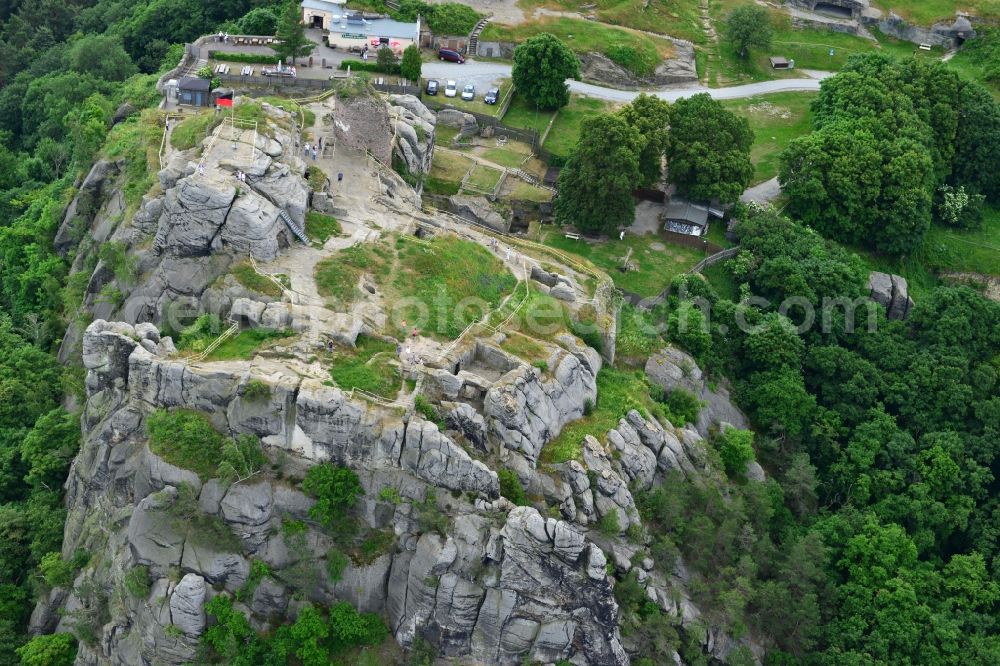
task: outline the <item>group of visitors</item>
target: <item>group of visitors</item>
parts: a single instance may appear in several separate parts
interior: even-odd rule
[[[225,34],[224,32],[220,31],[216,37],[216,41],[220,41],[224,43],[228,43],[229,37],[230,37],[227,31]]]
[[[246,173],[241,171],[242,170],[238,170],[235,172],[235,176],[238,181],[245,184],[247,182],[246,177]]]
[[[315,160],[317,159],[318,152],[316,144],[312,144],[306,143],[304,146],[304,153],[307,158],[311,155],[312,159]]]

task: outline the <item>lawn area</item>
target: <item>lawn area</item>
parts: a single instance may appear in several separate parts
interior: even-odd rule
[[[987,208],[983,228],[975,231],[964,231],[946,228],[940,225],[932,225],[925,238],[925,260],[931,268],[941,271],[974,272],[993,275],[1000,275],[1000,209]]]
[[[523,96],[515,93],[514,97],[505,114],[502,118],[502,123],[507,126],[517,128],[532,129],[540,133],[544,132],[555,112],[547,110],[539,110]]]
[[[643,371],[625,371],[606,366],[598,372],[597,383],[598,392],[597,403],[589,414],[563,428],[559,436],[544,445],[540,455],[540,461],[544,463],[560,463],[582,457],[582,443],[585,435],[590,434],[602,442],[608,431],[617,426],[619,419],[632,409],[637,409],[648,414],[652,406],[648,384]]]
[[[341,235],[342,229],[335,217],[314,211],[308,211],[306,214],[306,233],[313,242],[322,245],[325,241],[331,237]]]
[[[567,106],[560,109],[556,118],[543,146],[547,150],[558,156],[567,157],[579,139],[582,124],[584,120],[613,110],[614,104],[606,101],[574,95]]]
[[[458,193],[459,185],[467,172],[473,164],[472,160],[459,153],[446,150],[439,149],[434,151],[432,168],[424,185],[428,193],[449,195]]]
[[[1000,16],[1000,0],[922,0],[873,0],[871,4],[886,12],[891,11],[899,15],[910,22],[922,26],[929,27],[937,21],[946,21],[950,23],[954,20],[956,11],[966,11],[979,16]]]
[[[553,192],[528,183],[516,177],[508,177],[502,189],[502,196],[505,198],[532,201],[535,202],[547,202],[551,200],[553,196]]]
[[[739,286],[728,266],[728,261],[721,261],[702,270],[701,273],[718,294],[722,298],[735,302],[739,299]]]
[[[530,144],[519,141],[512,141],[508,140],[504,146],[495,146],[491,147],[477,148],[474,152],[485,159],[505,167],[512,168],[518,168],[532,152]]]
[[[230,269],[230,272],[239,283],[246,288],[274,298],[281,298],[282,292],[276,284],[264,276],[258,274],[248,261],[237,264]]]
[[[206,110],[187,118],[174,127],[170,135],[170,142],[172,147],[179,150],[187,150],[197,145],[221,122],[221,118],[215,115],[212,111]]]
[[[530,363],[548,360],[549,354],[548,350],[533,338],[516,332],[513,332],[508,334],[504,341],[500,345],[502,349]]]
[[[777,175],[779,166],[779,155],[793,139],[809,133],[812,129],[810,111],[810,104],[818,94],[810,92],[791,92],[774,94],[736,100],[727,100],[722,102],[727,109],[748,119],[755,135],[755,139],[751,152],[751,158],[755,168],[752,184],[760,183]]]
[[[501,177],[503,172],[493,168],[477,164],[473,169],[467,182],[468,188],[485,193],[492,193],[496,187]]]
[[[704,254],[700,251],[668,243],[657,236],[626,234],[624,241],[610,240],[594,243],[583,240],[566,239],[561,230],[553,229],[543,232],[542,240],[544,244],[587,258],[610,275],[618,288],[647,297],[655,296],[666,287],[672,277],[684,272],[703,258]],[[629,260],[637,269],[623,273],[619,270],[630,247],[633,251]],[[655,249],[654,242],[662,245],[664,249]]]
[[[338,386],[345,390],[357,388],[391,400],[395,398],[401,386],[398,368],[391,363],[395,358],[395,347],[393,343],[362,335],[356,339],[356,348],[340,347],[335,351],[330,366],[330,374]]]
[[[697,0],[686,0],[667,2],[648,2],[642,0],[552,0],[519,0],[518,4],[527,14],[540,7],[553,10],[575,12],[585,15],[595,15],[598,21],[635,29],[668,35],[697,43],[704,43],[705,35],[700,23]]]
[[[234,336],[227,339],[204,360],[208,361],[237,360],[241,359],[246,360],[252,359],[262,347],[271,342],[294,335],[292,330],[277,330],[260,328],[242,330]]]
[[[486,309],[494,308],[516,286],[517,280],[489,251],[476,243],[445,235],[426,241],[407,236],[393,236],[376,243],[359,244],[336,253],[316,266],[316,280],[321,295],[348,304],[357,297],[358,284],[363,274],[368,274],[378,287],[386,304],[392,306],[393,320],[387,324],[387,333],[396,337],[405,337],[415,325],[422,334],[452,340],[470,323],[479,319]]]
[[[480,37],[480,41],[495,41],[522,42],[531,37],[543,32],[551,33],[567,44],[577,54],[593,51],[602,53],[612,60],[635,74],[644,75],[651,73],[662,60],[673,56],[675,52],[673,44],[668,40],[645,33],[592,21],[563,17],[542,16],[533,21],[514,26],[492,23],[488,24]]]

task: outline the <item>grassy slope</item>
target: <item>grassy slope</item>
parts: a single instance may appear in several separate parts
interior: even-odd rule
[[[654,296],[664,288],[672,277],[685,271],[698,262],[704,256],[702,252],[667,243],[655,236],[640,236],[628,234],[622,242],[615,239],[593,244],[584,241],[567,239],[561,231],[547,231],[543,239],[545,244],[586,258],[607,272],[614,279],[616,287],[644,296]],[[638,270],[622,273],[619,269],[629,248],[634,249],[629,261],[637,266]],[[650,247],[653,242],[664,243],[665,250],[655,250]]]
[[[489,23],[480,37],[480,41],[497,41],[522,42],[530,37],[543,32],[549,32],[563,41],[576,53],[582,53],[595,51],[604,53],[611,46],[618,45],[638,50],[645,50],[652,48],[663,58],[674,55],[674,46],[670,41],[644,33],[596,22],[573,18],[542,16],[533,21],[514,26],[493,23]]]
[[[699,19],[698,2],[689,0],[662,2],[648,2],[640,0],[521,0],[517,3],[529,15],[535,8],[543,7],[551,10],[577,12],[583,15],[595,15],[598,20],[602,22],[657,33],[666,34],[697,43],[704,41],[705,37]]]
[[[954,20],[956,11],[964,11],[981,16],[1000,16],[1000,0],[872,0],[871,4],[886,12],[891,11],[916,24],[928,27],[938,21],[950,22]]]
[[[402,236],[375,244],[362,244],[340,251],[317,265],[316,280],[321,295],[339,302],[341,307],[356,299],[358,281],[366,272],[378,284],[386,303],[394,305],[394,313],[398,319],[420,327],[422,334],[453,339],[470,323],[482,315],[480,307],[459,308],[459,303],[471,299],[486,307],[494,307],[515,287],[516,279],[489,251],[477,244],[450,236],[436,238],[429,242]],[[391,321],[389,333],[404,338],[409,329]]]
[[[573,95],[568,106],[560,109],[549,134],[543,146],[546,150],[566,158],[579,139],[581,125],[584,120],[610,111],[614,109],[614,105],[606,101]]]
[[[756,168],[752,184],[762,182],[776,176],[778,172],[778,156],[794,138],[807,134],[811,131],[810,103],[816,98],[816,93],[791,92],[767,95],[744,99],[723,101],[723,105],[731,111],[748,119],[755,134],[755,140],[751,152],[751,158]]]
[[[400,387],[399,370],[391,363],[395,358],[395,344],[364,336],[358,336],[355,349],[341,348],[336,351],[330,366],[331,376],[338,386],[346,390],[356,388],[367,391],[388,399],[394,399]]]

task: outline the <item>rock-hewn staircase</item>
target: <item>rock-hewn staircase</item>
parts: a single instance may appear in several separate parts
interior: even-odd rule
[[[471,32],[467,43],[466,54],[472,56],[477,55],[478,43],[478,38],[489,21],[492,15],[488,15],[479,20]]]
[[[284,209],[279,209],[279,217],[298,239],[307,245],[310,245],[310,240],[306,234],[304,229],[295,222],[292,219]]]

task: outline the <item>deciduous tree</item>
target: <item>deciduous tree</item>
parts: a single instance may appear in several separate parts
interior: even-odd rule
[[[584,121],[581,128],[581,138],[559,176],[559,195],[555,204],[555,216],[558,223],[573,225],[584,231],[611,233],[633,222],[635,203],[631,193],[639,178],[639,153],[642,143],[639,133],[617,115],[606,114]]]
[[[728,16],[726,20],[726,37],[741,58],[747,58],[751,47],[764,48],[769,47],[772,39],[772,28],[769,15],[769,9],[752,4],[737,6]]]
[[[579,77],[579,62],[576,56],[566,45],[550,33],[542,33],[527,40],[516,48],[514,52],[512,75],[513,82],[520,94],[524,95],[531,103],[542,109],[555,109],[566,105],[569,101],[569,95],[566,79]]]
[[[650,187],[661,179],[663,162],[669,140],[670,106],[665,100],[643,93],[618,112],[628,124],[639,132],[642,143],[639,160],[640,176],[639,186]]]
[[[403,77],[412,81],[418,81],[421,75],[422,62],[419,47],[415,44],[411,44],[404,50],[400,67],[400,72]]]
[[[735,202],[750,183],[754,169],[749,156],[754,137],[747,120],[730,112],[705,92],[678,101],[671,106],[669,139],[667,153],[669,176],[681,195],[695,200],[706,201],[717,199],[724,203]]]

